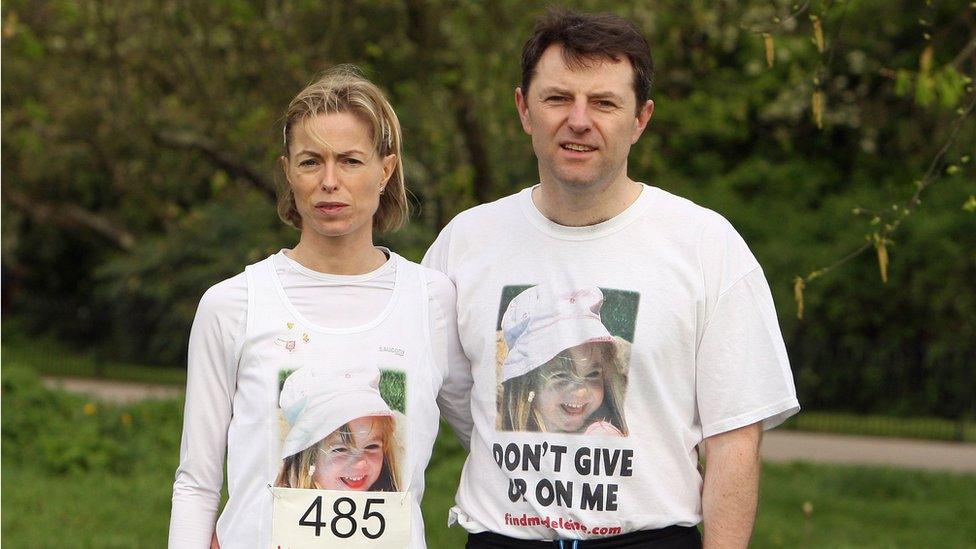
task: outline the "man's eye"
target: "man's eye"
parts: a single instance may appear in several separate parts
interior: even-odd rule
[[[317,164],[317,161],[313,159],[306,159],[299,162],[299,166],[304,167],[308,167],[313,166]]]
[[[546,101],[552,103],[561,103],[567,101],[567,98],[563,96],[551,96],[546,98]]]
[[[604,100],[602,100],[597,102],[597,104],[600,108],[611,109],[616,107],[616,104],[610,101]]]

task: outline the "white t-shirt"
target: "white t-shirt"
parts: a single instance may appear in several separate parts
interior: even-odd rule
[[[459,214],[441,233],[424,258],[424,264],[447,274],[456,285],[459,334],[473,373],[472,410],[475,426],[452,517],[470,532],[490,531],[523,539],[591,538],[675,525],[693,526],[702,520],[697,446],[703,438],[761,421],[770,429],[800,409],[768,285],[758,264],[739,235],[722,216],[657,188],[644,185],[638,199],[615,218],[589,227],[565,227],[548,220],[535,208],[530,189]]]
[[[226,455],[230,498],[216,526],[222,547],[246,547],[270,538],[270,502],[268,484],[274,484],[282,466],[281,450],[289,432],[283,382],[295,372],[315,368],[348,373],[377,372],[399,384],[405,397],[388,411],[393,417],[400,449],[398,490],[409,492],[414,501],[412,546],[423,547],[423,525],[419,504],[423,491],[423,475],[437,430],[438,407],[466,445],[472,424],[467,396],[470,378],[466,367],[449,370],[449,365],[466,365],[457,340],[454,287],[442,274],[419,267],[384,249],[390,259],[373,272],[351,276],[324,274],[305,268],[282,251],[209,289],[201,300],[190,336],[186,403],[180,465],[175,478],[169,547],[208,547],[214,530]]]

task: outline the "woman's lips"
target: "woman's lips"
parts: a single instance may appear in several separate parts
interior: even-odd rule
[[[323,202],[315,205],[316,210],[327,215],[334,215],[343,211],[348,205],[344,203],[332,202]]]

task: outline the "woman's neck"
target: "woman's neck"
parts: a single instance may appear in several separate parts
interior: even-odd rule
[[[318,272],[341,275],[353,275],[364,274],[375,270],[384,264],[388,258],[383,252],[373,246],[371,236],[365,239],[361,238],[353,239],[314,236],[304,231],[299,242],[287,255],[305,267]]]

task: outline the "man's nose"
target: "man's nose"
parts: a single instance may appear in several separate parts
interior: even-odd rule
[[[568,119],[568,126],[573,132],[580,133],[586,133],[591,127],[592,121],[590,117],[588,101],[584,98],[582,98],[574,101],[571,107]]]

